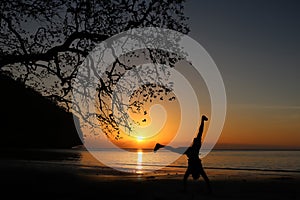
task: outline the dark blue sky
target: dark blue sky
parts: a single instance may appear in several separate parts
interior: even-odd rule
[[[300,21],[300,1],[284,0],[279,1],[273,0],[187,0],[185,9],[188,17],[191,31],[189,35],[203,46],[211,56],[217,65],[223,78],[226,90],[228,103],[226,119],[222,135],[219,140],[220,143],[238,144],[244,148],[250,145],[261,148],[268,147],[275,148],[279,147],[300,148]]]
[[[189,35],[200,43],[205,48],[215,61],[223,77],[227,92],[229,104],[246,104],[268,106],[300,106],[300,1],[284,1],[266,0],[262,1],[248,0],[188,0],[186,4],[186,15],[190,17],[189,22],[191,30]]]

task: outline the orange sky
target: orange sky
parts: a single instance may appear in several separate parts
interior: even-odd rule
[[[177,100],[170,101],[166,100],[153,99],[152,103],[145,104],[145,109],[148,114],[146,115],[142,112],[134,114],[131,112],[129,112],[131,117],[137,122],[141,123],[141,131],[136,132],[132,133],[126,133],[122,132],[121,135],[122,139],[118,140],[112,140],[113,143],[120,147],[127,148],[151,148],[158,142],[164,144],[168,144],[175,136],[180,123],[180,107]],[[162,105],[161,109],[153,110],[149,110],[150,107],[158,104]],[[162,127],[156,127],[157,124],[161,124],[157,122],[166,122]],[[147,120],[144,123],[143,120]],[[167,96],[172,96],[171,94]],[[162,110],[165,109],[165,111]]]
[[[266,105],[266,107],[258,104],[234,104],[229,101],[227,105],[227,111],[226,118],[223,130],[216,144],[215,148],[277,148],[300,148],[300,136],[299,132],[300,128],[299,113],[300,108],[296,107]],[[145,130],[135,134],[128,135],[123,133],[120,136],[124,138],[117,141],[113,139],[113,143],[120,147],[129,148],[152,148],[156,142],[167,144],[174,138],[180,122],[180,107],[177,101],[165,101],[155,100],[145,106],[147,110],[153,105],[160,104],[164,107],[166,113],[164,114],[160,111],[152,113],[148,110],[148,115],[139,114],[135,115],[131,114],[134,119],[145,125]],[[180,71],[190,78],[191,84],[194,88],[199,102],[200,114],[206,114],[210,119],[210,102],[209,95],[201,76],[196,76],[193,70]],[[157,133],[153,133],[149,138],[149,132],[146,134],[147,127],[153,120],[160,121],[166,120],[165,126]],[[185,131],[190,132],[194,129],[198,129],[199,124],[191,124],[190,127],[185,127]],[[92,143],[99,143],[97,147],[104,147],[99,140],[92,137]],[[175,144],[181,146],[190,142],[182,138],[182,144]],[[206,131],[209,124],[209,120],[205,130]],[[147,122],[142,123],[143,118]],[[196,132],[190,134],[196,135]],[[228,99],[231,98],[229,93]],[[153,118],[151,122],[151,117]]]
[[[223,131],[219,139],[218,144],[228,144],[226,145],[218,145],[221,147],[226,147],[230,146],[242,148],[254,147],[259,148],[300,148],[300,136],[299,132],[300,128],[298,110],[294,108],[250,105],[228,105],[227,117]]]
[[[244,67],[248,65],[239,57],[231,56],[219,57],[215,54],[212,55],[216,62],[223,78],[227,97],[227,112],[224,127],[215,147],[222,148],[300,148],[300,106],[297,106],[297,95],[297,91],[289,89],[298,86],[293,82],[286,88],[279,88],[284,84],[277,79],[268,80],[274,71],[260,76],[262,67],[256,70],[252,66]],[[142,139],[144,133],[140,133],[135,137],[130,137],[125,134],[122,135],[123,139],[113,142],[119,146],[139,148],[152,148],[156,142],[167,143],[173,138],[178,126],[180,118],[180,108],[176,101],[170,102],[153,101],[148,107],[157,103],[165,107],[167,116],[167,123],[160,132],[149,138]],[[205,114],[210,118],[211,111],[210,98],[206,85],[201,76],[191,67],[187,67],[187,63],[181,62],[174,67],[182,74],[187,77],[195,92],[199,102],[200,114]],[[152,115],[153,119],[163,121],[164,114],[157,113]],[[186,131],[189,132],[193,129],[197,129],[199,124],[190,124],[190,127],[186,127]],[[136,120],[142,120],[145,118],[142,114],[139,119],[135,116]],[[100,142],[93,137],[92,143]],[[276,66],[273,62],[268,64],[273,67]],[[151,121],[148,115],[146,124]],[[281,75],[287,72],[289,71],[283,71]],[[186,144],[189,141],[182,141]],[[228,54],[227,50],[224,55]],[[258,59],[254,61],[262,61]],[[284,83],[288,83],[287,79]],[[256,66],[261,67],[261,65]]]
[[[223,130],[215,147],[216,148],[237,148],[241,149],[254,148],[300,148],[300,136],[299,132],[300,128],[300,124],[297,115],[285,108],[277,108],[259,107],[247,105],[229,105],[228,107],[227,114]],[[167,144],[173,137],[178,127],[178,122],[180,119],[175,117],[177,114],[171,112],[171,118],[166,123],[167,125],[158,133],[151,137],[142,139],[138,136],[143,136],[143,132],[133,137],[122,134],[123,139],[114,142],[118,147],[143,148],[150,148],[154,146],[157,141],[163,144]],[[207,125],[204,130],[207,131]],[[286,110],[286,113],[281,111]],[[182,146],[179,143],[178,146]]]

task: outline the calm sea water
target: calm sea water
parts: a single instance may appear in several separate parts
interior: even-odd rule
[[[204,168],[211,169],[238,170],[274,171],[299,172],[300,174],[300,151],[256,151],[216,150],[211,152],[205,157],[202,160]],[[89,152],[82,152],[81,162],[90,166],[95,166],[99,165],[99,160],[104,160],[105,163],[107,157],[113,160],[109,163],[112,167],[126,171],[138,173],[149,172],[155,170],[175,171],[184,172],[187,165],[187,160],[185,155],[181,156],[167,151],[161,151],[156,153],[148,152],[130,152],[126,153],[117,151],[101,151],[99,152],[92,152],[93,157]],[[174,161],[171,164],[170,161]]]
[[[6,152],[1,154],[0,160],[27,160],[45,163],[52,163],[85,167],[100,168],[111,167],[123,171],[137,173],[144,173],[156,171],[184,173],[187,163],[186,157],[182,155],[173,154],[167,151],[161,151],[156,153],[150,152],[143,152],[139,151],[135,152],[112,150],[84,151],[86,150],[58,150],[32,150],[20,153],[14,152]],[[280,172],[293,172],[300,173],[300,151],[255,151],[219,150],[214,150],[201,160],[205,169],[239,170],[269,171]]]

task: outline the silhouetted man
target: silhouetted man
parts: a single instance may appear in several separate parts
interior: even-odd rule
[[[191,146],[186,149],[186,151],[182,152],[183,147],[175,148],[174,148],[170,146],[162,145],[158,143],[155,145],[154,152],[161,148],[165,148],[166,149],[177,153],[181,153],[185,154],[188,158],[188,166],[183,178],[184,184],[184,190],[186,190],[186,186],[188,178],[191,174],[194,180],[195,180],[199,179],[200,175],[202,176],[206,183],[209,193],[211,193],[212,192],[209,179],[206,173],[203,168],[199,154],[202,143],[202,136],[204,128],[204,122],[208,120],[208,118],[207,117],[203,115],[201,119],[201,123],[197,137],[194,138],[193,143]]]

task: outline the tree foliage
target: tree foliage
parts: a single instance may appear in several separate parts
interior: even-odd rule
[[[96,45],[116,34],[133,28],[146,27],[155,27],[172,29],[187,34],[189,30],[186,24],[187,19],[184,15],[184,0],[154,0],[150,1],[140,0],[118,0],[114,1],[102,0],[49,0],[44,1],[24,0],[12,0],[10,1],[1,1],[0,6],[1,11],[0,16],[0,72],[6,74],[28,86],[33,88],[47,98],[49,98],[70,112],[75,112],[80,115],[81,111],[72,106],[72,82],[76,76],[79,68],[86,58]],[[98,120],[104,124],[110,124],[114,130],[122,121],[126,124],[126,120],[112,117],[112,108],[106,106],[106,98],[112,98],[113,88],[122,75],[133,67],[120,58],[116,58],[112,68],[106,71],[106,78],[98,80]],[[156,62],[173,64],[179,59],[164,53],[164,58],[157,56],[158,52],[149,50],[149,58]],[[126,55],[131,59],[134,55]],[[142,105],[135,102],[135,105]],[[144,90],[149,91],[149,87]]]

